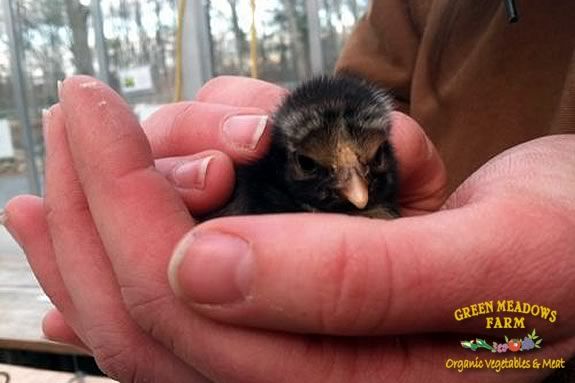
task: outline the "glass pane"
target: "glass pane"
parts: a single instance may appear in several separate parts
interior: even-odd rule
[[[140,118],[144,118],[157,108],[159,104],[170,102],[174,98],[175,66],[174,54],[175,50],[175,40],[177,25],[177,2],[173,0],[101,0],[101,7],[103,15],[103,23],[108,55],[111,85],[118,90],[134,108]]]
[[[31,125],[34,159],[40,174],[42,174],[44,151],[41,122],[41,111],[57,103],[57,82],[72,74],[96,75],[94,45],[94,35],[91,25],[92,21],[89,1],[69,0],[13,0],[15,11],[15,23],[17,30],[17,36],[20,40],[20,50],[26,93],[25,107]],[[20,128],[16,134],[15,146],[19,148],[22,133]],[[21,120],[16,124],[21,126]]]
[[[289,86],[308,77],[311,73],[308,35],[309,31],[306,10],[306,0],[271,0],[265,1],[257,0],[256,5],[255,23],[257,34],[257,57],[258,77],[265,80]],[[214,74],[250,75],[252,65],[250,51],[252,18],[250,0],[210,0],[206,2],[209,9]],[[368,0],[318,0],[324,73],[332,72],[341,48],[352,30],[354,25],[366,10],[368,5]]]
[[[26,110],[30,119],[35,162],[42,174],[43,144],[41,125],[41,110],[57,102],[57,81],[73,74],[99,75],[104,69],[98,66],[97,41],[94,25],[97,21],[93,14],[90,0],[13,0],[15,9],[27,98]],[[306,0],[257,0],[255,18],[257,55],[253,63],[250,54],[252,15],[250,0],[203,0],[209,14],[212,58],[214,74],[250,75],[253,64],[257,64],[259,78],[290,87],[311,74]],[[172,101],[174,94],[175,72],[175,40],[177,25],[177,0],[100,0],[105,46],[104,54],[108,62],[108,72],[111,85],[126,98],[140,118],[145,118],[160,105]],[[15,110],[8,39],[2,17],[0,21],[0,126],[0,204],[17,194],[28,191],[26,156],[22,123]],[[367,8],[368,0],[317,0],[320,7],[319,12],[324,72],[331,72],[343,44],[358,19]]]
[[[16,96],[14,92],[12,70],[10,59],[11,55],[7,19],[8,15],[4,15],[4,3],[0,10],[0,207],[4,206],[8,200],[17,195],[31,192],[29,178],[24,130],[23,126],[16,109]],[[34,148],[41,154],[42,139],[37,126],[33,131]],[[18,17],[14,21],[18,27],[19,22]],[[35,159],[40,160],[40,154]],[[20,40],[21,45],[24,41]]]
[[[369,0],[319,0],[320,6],[320,12],[319,12],[321,27],[321,36],[324,60],[325,72],[332,72],[340,52],[349,35],[352,31],[355,24],[367,9]]]
[[[289,85],[309,76],[310,72],[310,65],[306,5],[304,0],[278,0],[274,1],[256,1],[257,59],[258,77],[264,80]],[[224,74],[250,75],[252,64],[250,60],[250,35],[252,20],[250,0],[213,0],[208,1],[210,8],[210,25],[213,49],[214,74]]]

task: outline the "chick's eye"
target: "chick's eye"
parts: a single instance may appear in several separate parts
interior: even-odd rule
[[[387,160],[388,154],[384,143],[380,145],[371,162],[373,166],[383,170],[387,167]]]
[[[375,162],[379,162],[383,160],[384,158],[384,145],[380,145],[373,158]]]
[[[296,156],[296,160],[300,168],[305,172],[311,173],[318,169],[318,164],[314,160],[309,157],[304,155],[299,154],[297,155]]]

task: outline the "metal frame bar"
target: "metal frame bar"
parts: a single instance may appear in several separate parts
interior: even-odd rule
[[[15,16],[13,4],[13,0],[3,0],[4,14],[9,40],[11,65],[12,81],[17,113],[22,124],[24,143],[26,153],[27,175],[30,193],[40,195],[41,191],[41,185],[38,168],[37,169],[32,128],[28,112],[28,103],[26,91],[26,84],[22,66],[22,56],[23,52],[20,39],[21,35],[15,23]]]
[[[197,92],[203,85],[208,80],[213,76],[213,70],[210,51],[210,41],[208,23],[205,7],[202,0],[187,0],[187,4],[185,12],[183,30],[183,37],[184,35],[182,56],[183,64],[183,98],[189,100],[194,98]]]

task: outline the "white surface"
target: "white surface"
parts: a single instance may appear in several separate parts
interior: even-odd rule
[[[4,226],[0,225],[0,253],[5,254],[12,255],[16,256],[23,255],[23,252],[15,240],[13,239]]]
[[[0,120],[0,158],[10,158],[14,157],[14,150],[11,133],[9,124],[8,120],[2,119],[4,120]]]

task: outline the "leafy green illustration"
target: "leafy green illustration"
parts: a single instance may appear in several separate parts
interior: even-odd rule
[[[466,341],[462,341],[460,342],[463,348],[467,348],[473,350],[471,351],[475,351],[480,348],[481,348],[485,349],[489,351],[493,351],[495,349],[490,345],[483,339],[476,338],[475,340]]]
[[[475,344],[473,340],[469,341],[462,341],[460,342],[463,348],[467,348],[473,350],[471,351],[476,351],[478,347],[476,343]]]
[[[478,347],[479,348],[483,348],[489,351],[492,351],[493,349],[494,348],[485,341],[485,340],[477,338],[476,340]]]

